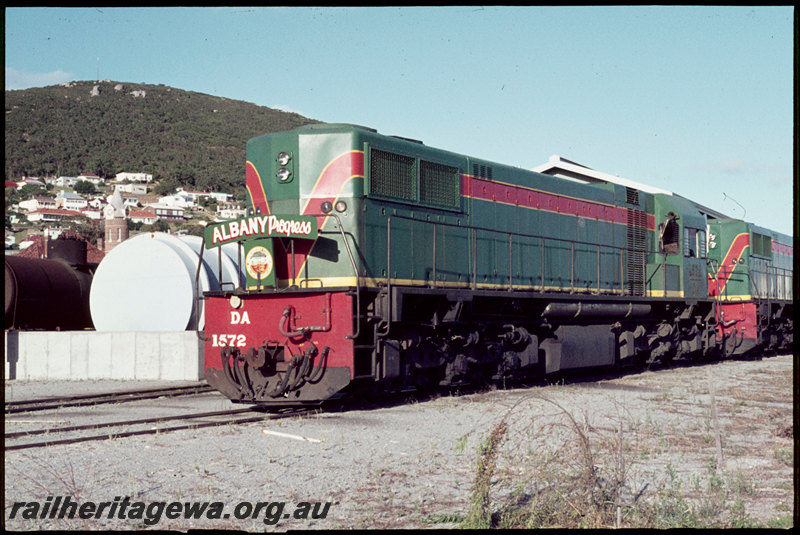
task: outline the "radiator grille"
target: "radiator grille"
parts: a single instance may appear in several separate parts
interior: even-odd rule
[[[421,161],[420,186],[420,200],[424,203],[455,207],[459,206],[459,172],[457,168],[435,163],[425,161]]]
[[[416,200],[414,165],[416,159],[380,150],[372,149],[370,153],[370,193],[405,200]]]
[[[492,179],[492,167],[475,163],[473,163],[473,175],[477,177],[481,177],[485,178]]]
[[[644,295],[645,285],[646,249],[646,233],[647,213],[641,210],[635,210],[629,209],[627,215],[627,282],[629,294],[641,296]]]
[[[639,191],[630,187],[626,187],[626,201],[630,204],[639,205]]]

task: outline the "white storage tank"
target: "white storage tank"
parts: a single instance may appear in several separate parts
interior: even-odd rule
[[[202,300],[197,301],[198,292],[221,290],[218,275],[220,264],[219,250],[207,250],[203,252],[203,265],[198,275],[197,270],[203,239],[196,236],[176,236],[164,233],[143,233],[121,243],[108,253],[98,266],[93,279],[90,292],[90,312],[96,331],[174,331],[203,329]],[[244,275],[238,267],[239,256],[236,243],[222,248],[221,264],[223,289],[230,290],[241,285]],[[194,310],[199,305],[201,310]]]

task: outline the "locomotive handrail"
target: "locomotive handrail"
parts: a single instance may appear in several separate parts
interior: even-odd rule
[[[433,225],[432,254],[433,252],[431,270],[433,278],[431,282],[434,288],[438,288],[437,273],[437,235],[439,226],[451,227],[464,230],[471,234],[472,248],[470,286],[473,290],[477,289],[477,233],[482,232],[508,235],[508,253],[509,267],[507,291],[514,291],[513,266],[513,249],[514,237],[538,240],[541,251],[541,291],[545,293],[545,245],[546,241],[570,244],[571,265],[570,270],[570,293],[574,293],[575,261],[575,245],[581,245],[597,249],[597,294],[601,293],[600,282],[601,263],[600,258],[602,249],[608,249],[620,255],[620,272],[619,289],[620,295],[626,295],[624,280],[624,267],[625,253],[632,254],[647,254],[655,252],[644,248],[630,247],[622,247],[532,234],[438,221],[424,220],[404,215],[390,214],[387,218],[387,280],[386,284],[388,304],[387,330],[382,336],[386,336],[393,319],[392,298],[392,222],[395,218],[412,222]],[[629,295],[636,295],[632,288]],[[610,290],[615,293],[613,286]]]
[[[344,337],[348,339],[354,339],[360,335],[360,278],[354,256],[338,215],[333,213],[322,214],[304,214],[311,217],[331,217],[335,218],[343,243],[352,267],[355,278],[356,304],[355,327],[352,334]],[[197,271],[195,278],[195,313],[196,325],[199,326],[199,303],[202,298],[202,294],[199,287],[199,280],[203,262],[203,255],[205,248],[205,240],[201,245]],[[294,238],[290,238],[291,242],[291,248],[292,286],[295,286],[295,263]],[[241,270],[241,241],[238,245],[238,253],[237,274],[240,289],[242,287]],[[222,247],[219,248],[218,277],[222,289]],[[208,341],[201,333],[198,327],[197,331],[198,335],[203,341]],[[234,291],[236,287],[234,284]]]
[[[360,278],[356,262],[339,216],[334,213],[323,214],[306,214],[315,217],[334,217],[336,221],[340,235],[352,267],[355,278],[355,288],[356,294],[355,299],[356,303],[355,326],[353,334],[345,336],[346,339],[354,339],[358,337],[360,333],[360,286]],[[292,260],[294,263],[294,256]]]
[[[761,269],[754,269],[745,264],[732,267],[723,264],[717,272],[728,276],[728,281],[735,273],[745,277],[749,280],[753,290],[752,296],[759,299],[773,299],[785,301],[791,301],[792,297],[786,295],[791,287],[793,280],[793,271],[789,269],[769,266],[765,270]],[[764,292],[758,287],[757,280],[762,274],[766,279],[767,287]],[[728,299],[728,284],[725,284],[724,297]],[[778,283],[779,279],[781,283],[781,290],[778,289]],[[734,272],[737,267],[741,269],[739,272]]]
[[[321,213],[319,214],[304,214],[304,215],[317,218],[324,217],[333,217],[336,221],[337,227],[350,262],[355,278],[355,290],[356,294],[355,299],[356,302],[355,327],[352,334],[345,336],[346,339],[354,339],[358,337],[360,333],[360,277],[355,259],[339,216],[333,213]],[[290,253],[291,261],[291,272],[292,288],[297,286],[295,263],[294,238],[290,238],[291,249]],[[308,281],[314,279],[302,278],[298,284],[308,284]],[[319,234],[325,233],[320,229]]]

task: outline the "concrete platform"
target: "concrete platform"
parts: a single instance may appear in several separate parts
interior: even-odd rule
[[[125,380],[194,381],[204,379],[203,360],[203,345],[196,331],[156,332],[112,332],[78,331],[46,332],[42,331],[5,331],[5,380],[75,380],[98,379]]]

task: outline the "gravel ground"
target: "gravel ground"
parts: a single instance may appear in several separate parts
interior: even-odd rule
[[[532,495],[548,474],[570,478],[580,467],[579,438],[585,436],[599,474],[607,476],[624,467],[624,504],[635,499],[658,499],[658,490],[681,488],[687,498],[702,504],[721,477],[726,483],[728,504],[736,497],[740,514],[761,524],[794,514],[793,356],[783,355],[756,361],[731,361],[703,366],[680,367],[594,381],[581,381],[419,400],[362,410],[317,413],[269,422],[5,452],[5,527],[14,530],[63,529],[231,529],[252,531],[302,529],[452,528],[469,511],[479,446],[502,420],[507,426],[492,481],[492,509],[498,509],[515,497]],[[25,519],[22,508],[10,519],[14,502],[46,502],[49,496],[68,496],[79,502],[144,502],[155,513],[158,502],[222,502],[223,518],[168,519],[164,512],[157,523],[148,524],[143,518]],[[236,519],[249,509],[243,502],[273,504],[262,509],[257,518]],[[302,508],[302,503],[321,504],[315,516]],[[720,449],[722,453],[721,473],[711,469]],[[304,519],[291,516],[306,512]]]

